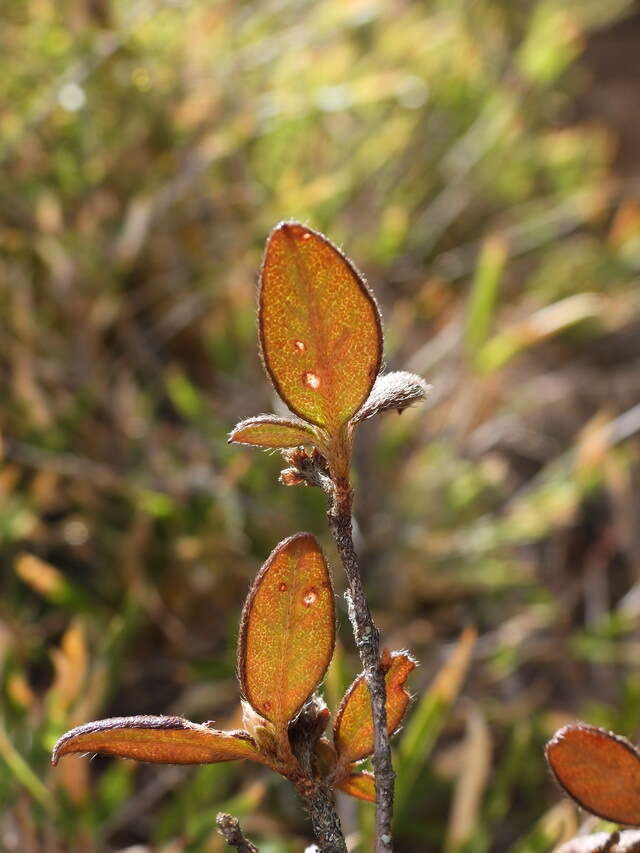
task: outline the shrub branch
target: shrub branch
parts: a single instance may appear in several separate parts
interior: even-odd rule
[[[240,826],[238,819],[227,813],[221,813],[217,815],[216,822],[220,833],[230,847],[235,847],[241,853],[259,853],[258,849],[252,842],[245,838]]]
[[[374,751],[372,759],[375,777],[376,795],[376,832],[375,853],[392,853],[392,826],[395,774],[393,768],[387,722],[385,673],[381,663],[379,634],[368,604],[353,540],[352,525],[353,492],[347,479],[331,472],[325,459],[318,452],[309,455],[305,453],[287,453],[284,457],[296,467],[289,469],[308,485],[321,487],[328,497],[328,524],[347,577],[349,615],[367,686],[371,697],[374,732]]]
[[[348,483],[332,482],[333,488],[328,492],[329,500],[328,518],[330,531],[334,539],[344,568],[348,583],[349,615],[362,665],[365,679],[371,696],[375,746],[372,761],[375,775],[376,797],[376,853],[390,853],[392,849],[392,823],[395,773],[393,769],[389,737],[387,727],[385,673],[381,665],[379,633],[375,625],[366,597],[352,535],[352,490]]]

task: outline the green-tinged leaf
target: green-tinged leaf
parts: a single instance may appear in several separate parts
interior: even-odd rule
[[[252,737],[243,731],[226,732],[212,729],[204,725],[195,724],[178,716],[139,716],[107,719],[85,724],[71,730],[63,735],[54,746],[52,760],[54,766],[63,755],[81,752],[99,753],[153,763],[184,764],[203,764],[245,758],[264,763]]]
[[[90,605],[81,591],[73,586],[60,570],[34,554],[26,553],[20,553],[16,558],[14,564],[16,574],[37,593],[46,599],[60,606],[80,610],[87,609]]]
[[[604,309],[604,302],[599,294],[586,292],[577,293],[542,308],[521,321],[500,331],[486,342],[477,352],[476,365],[481,372],[490,373],[502,367],[520,352],[537,344],[581,322],[601,317]]]
[[[370,694],[362,674],[353,683],[345,695],[336,715],[334,730],[334,742],[341,765],[360,760],[372,754],[374,747],[374,733]],[[404,687],[408,675],[416,667],[416,662],[405,652],[392,653],[389,667],[385,676],[387,696],[386,706],[388,731],[391,735],[400,725],[410,702],[410,696]]]
[[[6,765],[9,771],[15,778],[29,793],[32,797],[48,810],[52,808],[50,793],[38,774],[33,770],[10,740],[2,724],[0,724],[0,761]]]
[[[554,805],[535,822],[520,839],[514,840],[510,846],[511,853],[562,853],[605,853],[605,849],[598,845],[594,847],[590,842],[583,846],[581,842],[574,848],[570,840],[583,841],[572,837],[580,830],[574,805],[567,800],[565,800]],[[605,848],[612,853],[621,853],[629,847],[609,847]],[[610,833],[598,833],[603,844],[611,837]],[[593,839],[593,836],[585,836],[585,839],[589,838]]]
[[[261,415],[246,419],[237,424],[229,436],[228,443],[237,443],[266,448],[289,448],[301,445],[316,445],[319,441],[314,429],[306,423],[292,419],[280,418],[274,415]]]
[[[477,635],[474,629],[468,628],[463,631],[453,652],[438,673],[432,685],[419,701],[399,742],[397,753],[397,772],[396,803],[399,814],[406,805],[408,797],[418,775],[428,760],[436,740],[443,728],[450,708],[457,697],[471,661]]]
[[[488,338],[495,311],[499,289],[507,258],[507,243],[501,235],[492,235],[485,242],[479,255],[473,280],[467,310],[465,332],[465,342],[468,352],[475,354]]]
[[[599,728],[583,724],[565,726],[556,733],[546,748],[546,758],[555,778],[568,795],[587,811],[612,822],[636,826],[640,825],[640,753],[636,747],[624,738]]]
[[[274,550],[257,576],[243,609],[240,631],[238,669],[244,695],[258,713],[273,723],[282,732],[321,681],[331,658],[335,640],[335,621],[334,598],[330,577],[324,557],[316,540],[310,533],[300,533],[280,543]]]
[[[409,406],[426,398],[431,386],[420,377],[412,373],[402,371],[389,373],[378,376],[368,398],[352,419],[352,423],[358,423],[386,411],[395,410],[400,413]]]
[[[280,396],[295,414],[335,434],[357,411],[369,395],[380,368],[382,352],[382,332],[378,308],[362,277],[350,261],[324,236],[296,222],[284,222],[275,227],[268,239],[261,274],[259,301],[259,323],[261,347],[266,367]]]
[[[353,772],[343,781],[338,784],[337,788],[354,797],[369,802],[375,803],[376,799],[375,788],[375,782],[373,773],[366,771],[360,772]]]

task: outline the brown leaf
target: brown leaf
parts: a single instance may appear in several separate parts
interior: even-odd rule
[[[323,677],[332,655],[335,641],[335,621],[334,598],[330,577],[324,557],[315,537],[307,533],[300,533],[281,542],[274,550],[257,576],[244,606],[240,629],[238,671],[244,695],[258,713],[274,724],[280,732],[285,732],[287,724],[297,713]]]
[[[636,826],[640,824],[640,752],[624,738],[599,728],[583,724],[567,725],[558,731],[546,746],[546,756],[550,767],[561,787],[585,810],[612,822]]]
[[[99,753],[153,763],[184,764],[203,764],[245,758],[264,763],[253,740],[245,731],[224,732],[191,722],[179,717],[142,715],[107,719],[84,724],[65,733],[54,746],[52,760],[54,766],[65,754],[81,752]]]
[[[399,413],[413,404],[422,401],[429,393],[431,386],[420,377],[412,373],[401,371],[388,373],[378,376],[368,398],[352,419],[352,423],[358,423],[386,411],[395,410]]]
[[[265,364],[278,393],[290,409],[300,417],[334,434],[356,413],[368,396],[379,371],[382,353],[382,333],[378,307],[363,278],[346,256],[324,236],[296,222],[284,222],[275,227],[268,239],[261,274],[259,301],[259,324],[261,349]]]
[[[375,803],[376,799],[375,788],[375,781],[373,773],[366,771],[360,772],[353,772],[343,781],[339,783],[336,787],[346,793],[356,798],[370,802]]]
[[[229,436],[228,442],[267,448],[289,448],[301,445],[318,445],[318,437],[312,427],[302,421],[278,417],[274,415],[261,415],[249,418],[238,423]]]
[[[334,741],[341,764],[355,762],[372,754],[374,747],[374,734],[370,695],[364,678],[361,674],[353,683],[345,695],[336,715],[334,730]],[[409,704],[411,697],[404,687],[408,675],[417,664],[407,652],[396,652],[391,655],[388,671],[385,676],[387,696],[386,710],[388,731],[391,735],[400,726]]]

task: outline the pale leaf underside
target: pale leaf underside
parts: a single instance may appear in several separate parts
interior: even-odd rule
[[[182,764],[204,764],[245,758],[264,763],[253,739],[248,733],[241,731],[221,731],[177,717],[141,715],[100,720],[82,725],[67,732],[55,744],[51,761],[55,765],[62,756],[72,753],[98,753],[153,763]]]
[[[352,418],[352,423],[358,423],[386,411],[394,410],[400,413],[408,407],[425,399],[432,387],[416,374],[403,371],[384,374],[378,376],[368,398]]]
[[[242,421],[235,426],[228,439],[229,443],[236,443],[265,448],[290,448],[305,445],[309,446],[318,444],[318,436],[314,428],[299,420],[291,418],[282,418],[275,415],[259,415]]]
[[[574,838],[555,849],[555,853],[606,853],[637,853],[640,843],[640,830],[624,830],[616,834],[618,838],[613,838],[610,832],[600,832]]]

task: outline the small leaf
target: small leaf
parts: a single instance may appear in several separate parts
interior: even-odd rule
[[[369,396],[362,406],[354,416],[352,422],[357,423],[389,410],[395,410],[400,413],[409,406],[426,398],[431,386],[420,377],[412,373],[402,371],[383,374],[377,378]]]
[[[563,726],[546,746],[547,761],[558,782],[568,795],[587,811],[612,822],[630,825],[640,825],[640,752],[626,739],[599,728],[583,724]]]
[[[291,419],[281,418],[274,415],[262,415],[244,420],[237,424],[229,436],[228,442],[267,448],[289,448],[301,445],[318,445],[318,437],[312,427],[301,421]]]
[[[139,716],[107,719],[85,724],[66,732],[53,747],[52,764],[57,764],[60,757],[71,753],[84,752],[99,753],[153,763],[184,764],[203,764],[245,758],[265,763],[257,749],[253,738],[245,732],[239,731],[224,732],[190,722],[177,716]]]
[[[325,559],[315,538],[309,533],[300,533],[281,542],[274,550],[257,576],[244,606],[240,629],[238,671],[244,695],[258,713],[271,722],[282,732],[307,700],[323,677],[332,655],[335,639],[335,616],[333,590]]]
[[[334,741],[341,764],[357,761],[370,755],[374,748],[374,737],[370,695],[362,674],[353,683],[345,695],[336,715],[334,730]],[[408,707],[411,697],[403,687],[409,674],[417,664],[407,653],[397,652],[392,654],[385,678],[387,697],[386,709],[388,730],[391,735],[400,725]]]
[[[376,799],[375,786],[375,781],[373,773],[366,771],[360,772],[353,772],[343,781],[338,784],[337,788],[350,795],[356,798],[370,802],[375,803]]]
[[[296,222],[284,222],[275,227],[268,239],[262,268],[259,299],[259,324],[261,348],[266,367],[279,395],[291,410],[300,417],[335,434],[357,411],[368,396],[380,368],[382,349],[382,332],[378,307],[363,278],[350,261],[324,236]]]

